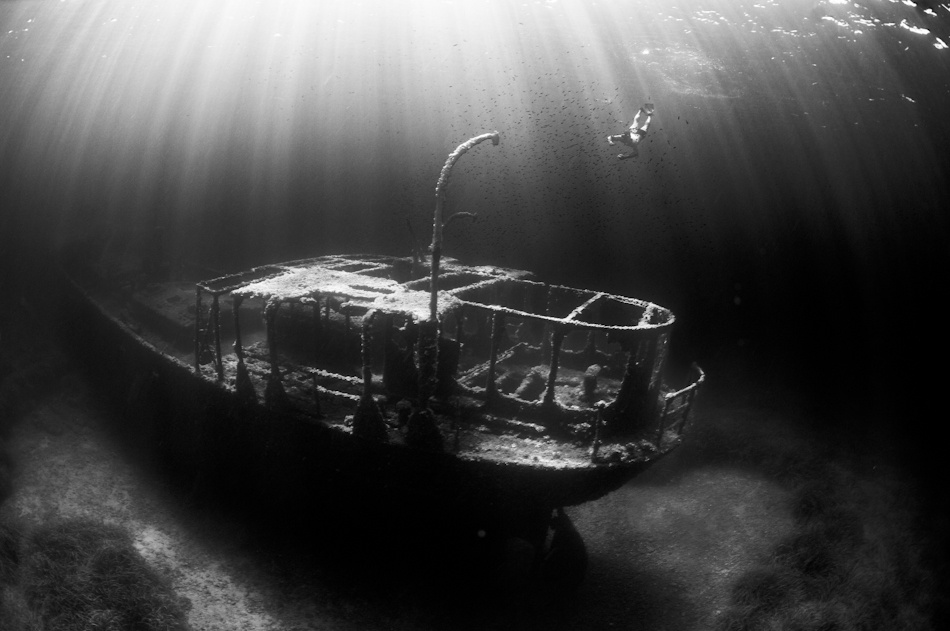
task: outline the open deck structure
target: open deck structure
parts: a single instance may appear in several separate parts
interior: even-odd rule
[[[194,371],[233,389],[239,397],[271,406],[292,405],[296,411],[358,437],[406,447],[449,452],[462,459],[489,459],[499,463],[566,469],[646,461],[678,443],[702,375],[697,368],[694,382],[676,390],[664,385],[661,378],[673,317],[669,310],[644,300],[538,282],[524,271],[443,261],[435,330],[430,330],[430,277],[418,273],[410,259],[382,256],[336,255],[266,266],[197,283],[195,293]],[[243,309],[263,313],[259,326],[249,327]]]

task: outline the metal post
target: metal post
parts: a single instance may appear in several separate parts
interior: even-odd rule
[[[417,333],[418,378],[419,400],[419,406],[424,409],[428,404],[429,398],[436,392],[438,381],[438,349],[440,334],[439,322],[426,319],[418,322]]]
[[[280,304],[276,301],[268,301],[264,308],[264,315],[269,354],[269,358],[272,376],[279,376],[278,353],[276,339],[276,314]]]
[[[319,298],[313,304],[314,335],[313,348],[316,356],[318,353],[322,337],[322,327]]]
[[[376,311],[370,310],[363,318],[361,330],[361,353],[362,367],[363,391],[362,395],[364,399],[371,398],[372,375],[371,362],[371,327]]]
[[[597,411],[595,419],[594,431],[594,435],[591,453],[591,461],[595,462],[598,456],[600,441],[600,433],[603,422],[603,417],[605,406],[604,402],[600,401],[597,405]]]
[[[239,395],[246,402],[250,402],[256,400],[256,394],[244,361],[244,353],[241,339],[239,310],[243,300],[243,296],[232,296],[232,306],[235,332],[234,351],[237,359],[236,380],[236,388]]]
[[[243,363],[244,354],[241,339],[239,312],[240,307],[243,301],[243,296],[232,296],[232,309],[233,313],[235,338],[234,343],[234,350],[239,364]]]
[[[360,437],[384,442],[388,440],[387,427],[376,402],[372,395],[372,371],[371,362],[372,356],[371,341],[371,328],[376,312],[370,309],[363,317],[361,324],[361,352],[363,385],[361,397],[353,419],[353,434]]]
[[[213,295],[212,308],[212,324],[214,331],[216,372],[218,381],[223,380],[223,367],[221,347],[220,328],[219,305],[219,295],[215,293]]]
[[[456,318],[456,340],[460,345],[463,343],[464,327],[464,323],[465,309],[463,308],[458,311]]]
[[[493,313],[492,318],[490,341],[490,355],[486,386],[486,400],[489,401],[496,395],[495,376],[495,372],[498,352],[499,348],[498,340],[501,330],[504,326],[505,314],[499,311]]]
[[[561,328],[556,327],[552,335],[552,341],[551,358],[547,385],[543,401],[543,405],[547,406],[553,404],[555,384],[559,366],[559,356],[565,333]]]
[[[540,345],[542,356],[550,356],[551,342],[547,327],[545,325],[542,329],[542,337]],[[553,289],[549,284],[546,287],[544,312],[543,315],[550,316],[553,297]]]
[[[435,190],[436,203],[433,219],[433,237],[431,247],[430,292],[430,321],[436,322],[438,313],[437,306],[439,268],[442,248],[444,193],[449,176],[456,161],[469,150],[478,144],[486,140],[492,140],[493,145],[498,145],[500,141],[499,133],[495,131],[474,137],[459,145],[448,157],[442,169]]]
[[[280,378],[276,337],[276,316],[280,301],[274,300],[269,300],[264,307],[264,315],[269,351],[269,356],[271,368],[265,391],[265,402],[270,406],[280,406],[286,402],[286,396]]]
[[[627,366],[616,398],[615,407],[618,426],[628,430],[642,427],[642,423],[653,419],[657,402],[657,391],[659,386],[657,353],[658,349],[656,336],[641,340],[638,344],[631,340],[628,344],[629,348]]]
[[[666,419],[671,401],[675,397],[666,397],[664,400],[664,406],[659,418],[659,424],[657,432],[656,443],[657,449],[661,451],[662,445],[662,438]]]
[[[194,359],[195,372],[199,374],[200,370],[201,323],[201,296],[202,290],[200,286],[196,284],[195,324],[194,347],[195,358]]]
[[[687,394],[687,398],[684,412],[680,421],[677,426],[677,433],[681,434],[686,424],[693,405],[693,400],[696,393],[696,388],[694,388]]]

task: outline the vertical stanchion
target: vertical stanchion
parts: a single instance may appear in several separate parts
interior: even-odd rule
[[[492,314],[490,345],[490,354],[486,385],[486,403],[491,401],[496,394],[495,375],[500,333],[504,326],[505,314],[499,311]]]
[[[564,331],[560,328],[555,328],[552,337],[551,359],[547,384],[543,400],[543,405],[552,405],[554,398],[554,392],[557,375],[559,367],[559,358],[564,336]]]
[[[593,443],[591,453],[591,461],[595,462],[598,456],[600,441],[600,434],[603,421],[603,417],[605,406],[604,402],[600,401],[597,405],[597,411],[595,419]]]
[[[217,378],[219,381],[223,380],[223,367],[221,347],[220,328],[219,303],[219,295],[214,292],[211,309],[211,313],[212,326],[214,330],[215,352],[215,357]]]
[[[195,321],[194,352],[195,356],[194,361],[195,372],[200,373],[201,335],[201,296],[202,290],[200,285],[196,285]]]
[[[657,432],[656,445],[658,450],[661,450],[662,446],[662,438],[666,419],[671,401],[674,397],[665,397],[663,410],[659,417],[659,423]]]
[[[246,402],[252,402],[257,399],[244,359],[244,352],[241,338],[240,319],[240,307],[243,301],[243,297],[239,296],[232,296],[232,305],[235,335],[234,350],[237,359],[236,378],[236,389],[240,397]]]

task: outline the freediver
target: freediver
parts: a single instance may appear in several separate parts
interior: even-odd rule
[[[651,103],[645,103],[639,110],[627,131],[616,135],[608,136],[607,140],[610,145],[620,142],[630,147],[630,152],[626,154],[618,154],[617,158],[621,160],[638,156],[638,148],[637,146],[646,134],[654,111],[654,105]]]

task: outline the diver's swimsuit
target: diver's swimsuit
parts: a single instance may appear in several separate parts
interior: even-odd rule
[[[631,147],[635,147],[643,138],[646,134],[646,130],[640,129],[635,131],[629,130],[625,133],[612,136],[613,139]],[[635,134],[639,136],[638,140],[634,140],[633,135]]]

